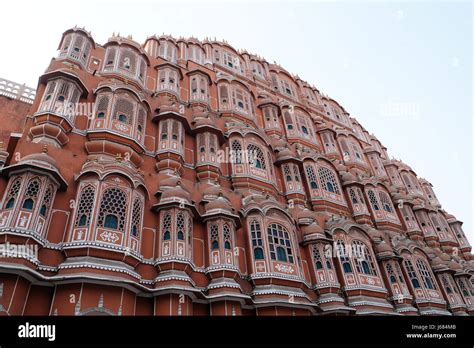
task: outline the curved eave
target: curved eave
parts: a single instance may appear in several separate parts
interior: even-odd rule
[[[212,210],[200,216],[204,219],[204,221],[220,217],[229,218],[234,221],[235,225],[236,223],[236,228],[240,228],[241,227],[241,223],[240,218],[238,214],[234,214],[228,211],[220,209],[215,209],[217,210]]]
[[[190,133],[192,132],[192,128],[186,116],[186,115],[180,113],[175,111],[169,110],[165,110],[154,114],[152,117],[152,121],[155,122],[164,120],[169,119],[174,119],[181,122],[185,128],[186,132]]]
[[[195,206],[196,205],[187,202],[183,203],[181,199],[177,199],[175,200],[171,200],[154,204],[151,208],[152,211],[157,212],[167,208],[177,207],[183,209],[187,209],[191,210],[194,216],[200,216],[199,212]]]
[[[102,170],[98,168],[86,168],[79,173],[74,176],[74,181],[79,182],[81,178],[90,174],[95,175],[102,181],[108,176],[113,175],[117,175],[121,176],[125,178],[132,184],[134,189],[142,188],[146,194],[149,200],[151,196],[150,193],[143,180],[143,179],[135,177],[126,170],[116,168],[110,169],[106,169]]]
[[[103,45],[104,49],[105,48],[112,45],[123,46],[121,45],[127,46],[135,50],[141,55],[145,58],[146,62],[149,67],[151,65],[150,60],[146,52],[141,45],[137,42],[133,40],[125,38],[119,37],[111,37],[113,38],[109,38],[108,42]]]
[[[60,69],[56,70],[47,72],[39,77],[39,83],[46,83],[49,79],[57,77],[64,77],[69,79],[72,80],[77,83],[80,88],[81,88],[82,92],[81,96],[83,97],[87,96],[89,90],[79,76],[68,71],[64,69]]]
[[[61,47],[64,40],[65,35],[69,34],[70,33],[74,33],[79,32],[85,35],[89,40],[92,44],[94,49],[96,48],[96,46],[95,42],[90,33],[91,32],[88,32],[84,29],[76,27],[68,29],[64,33],[63,31],[62,37],[57,49],[59,50]]]
[[[167,61],[162,61],[164,62],[155,65],[154,68],[154,69],[159,70],[157,69],[162,69],[167,67],[172,69],[178,72],[179,76],[180,76],[180,80],[183,80],[183,75],[179,66],[171,63]]]
[[[208,132],[212,133],[216,135],[221,146],[225,143],[226,139],[223,132],[218,128],[212,125],[206,124],[204,125],[193,126],[192,131],[195,135],[196,134],[203,132]]]
[[[60,190],[63,191],[67,190],[68,184],[66,180],[65,180],[57,169],[52,166],[45,167],[38,164],[33,161],[27,161],[15,164],[5,167],[1,170],[1,174],[10,176],[28,171],[40,174],[45,175],[53,179],[58,185]]]
[[[210,74],[203,70],[197,69],[193,69],[187,72],[186,71],[186,75],[190,76],[194,74],[198,74],[205,75],[208,79],[209,85],[212,85],[212,76],[211,78]]]

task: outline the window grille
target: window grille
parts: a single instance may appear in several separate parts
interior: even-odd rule
[[[82,191],[79,199],[77,212],[76,214],[76,218],[74,226],[77,227],[87,227],[90,225],[91,219],[92,210],[94,205],[95,193],[95,189],[91,186],[86,186]]]
[[[293,263],[294,259],[292,251],[290,237],[288,231],[283,226],[279,224],[274,223],[269,225],[267,231],[271,259],[280,261]]]
[[[110,228],[115,229],[120,231],[124,231],[126,220],[126,210],[127,202],[126,195],[124,191],[118,188],[109,188],[103,192],[102,200],[100,206],[97,223],[99,227]]]

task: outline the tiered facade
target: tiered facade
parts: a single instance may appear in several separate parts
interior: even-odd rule
[[[225,42],[150,36],[143,45],[116,34],[103,45],[96,44],[89,33],[77,27],[63,33],[56,56],[39,80],[36,97],[28,112],[18,111],[15,125],[21,129],[21,136],[5,131],[13,121],[0,112],[2,130],[0,196],[0,238],[4,249],[10,248],[0,259],[0,313],[8,315],[315,315],[320,314],[465,315],[474,313],[473,257],[459,220],[442,209],[430,183],[418,177],[407,164],[390,158],[381,142],[367,132],[340,104],[277,65],[246,52],[238,52]],[[15,255],[12,250],[26,244],[33,253]]]

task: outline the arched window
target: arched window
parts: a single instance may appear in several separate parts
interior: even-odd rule
[[[288,262],[287,256],[285,248],[284,248],[280,246],[279,245],[276,249],[277,253],[277,260],[280,261],[284,262]]]
[[[255,260],[264,260],[263,243],[261,232],[260,224],[258,221],[254,220],[250,222],[250,230],[252,243],[252,247],[254,252],[254,256]]]
[[[443,285],[447,293],[448,294],[454,293],[453,292],[453,291],[449,281],[446,275],[442,275],[441,278]]]
[[[249,163],[250,165],[260,169],[266,169],[265,157],[261,149],[257,146],[253,144],[249,144],[247,147],[249,159]]]
[[[353,254],[356,255],[357,260],[356,264],[357,272],[373,276],[377,275],[375,263],[374,263],[370,249],[366,245],[366,244],[358,240],[353,242]]]
[[[200,64],[202,64],[204,60],[205,54],[204,50],[200,47],[199,46],[194,44],[190,44],[190,45],[187,52],[188,52],[188,59],[192,60]]]
[[[212,250],[219,250],[219,237],[218,226],[216,225],[211,225],[210,231],[211,249]]]
[[[232,149],[232,157],[235,164],[241,164],[242,162],[242,147],[241,143],[237,140],[233,140],[232,143],[231,147]]]
[[[110,96],[108,95],[99,95],[97,99],[96,105],[96,110],[97,118],[105,118],[106,114],[107,114],[110,100]]]
[[[73,32],[75,33],[70,33],[65,36],[62,45],[59,56],[61,58],[66,57],[82,63],[83,66],[87,63],[92,46],[88,39],[82,34],[78,32]]]
[[[405,266],[409,277],[413,286],[413,288],[420,288],[420,284],[418,278],[418,277],[414,269],[412,262],[409,260],[405,260]]]
[[[472,289],[469,293],[468,289],[470,286],[469,282],[462,278],[458,278],[457,280],[457,284],[458,284],[461,291],[464,297],[474,296],[474,293]]]
[[[368,194],[369,200],[371,204],[373,209],[377,211],[379,211],[380,210],[378,201],[375,194],[373,190],[368,190]]]
[[[381,191],[379,191],[379,195],[383,208],[386,212],[393,213],[393,210],[392,205],[390,199],[386,193]]]
[[[167,140],[168,138],[168,122],[162,122],[161,125],[161,140]]]
[[[46,191],[43,197],[42,204],[41,202],[40,212],[39,210],[40,215],[46,218],[48,212],[50,207],[53,193],[53,189],[52,186],[49,186]]]
[[[254,248],[254,256],[255,260],[263,260],[264,258],[264,253],[262,248],[260,247],[256,247],[258,248]]]
[[[252,70],[253,74],[258,77],[262,79],[266,78],[265,77],[265,73],[264,69],[260,63],[255,61],[253,61],[251,62]]]
[[[8,210],[13,208],[17,197],[21,187],[21,178],[17,178],[11,185],[10,189],[7,196],[6,197],[6,204],[4,209]]]
[[[320,167],[318,170],[320,181],[324,189],[329,192],[337,194],[340,194],[340,190],[335,176],[333,172],[329,169],[325,167]]]
[[[393,268],[391,264],[387,263],[386,266],[386,270],[389,277],[390,283],[396,283],[397,281],[396,277],[395,276]]]
[[[324,252],[324,248],[323,247],[319,245],[315,245],[314,247],[313,245],[312,251],[313,261],[316,269],[324,269],[324,268],[328,269],[332,269],[332,262],[331,257],[327,257]]]
[[[301,114],[298,114],[296,117],[298,122],[299,130],[299,136],[312,142],[316,143],[316,138],[314,135],[312,121],[309,117]]]
[[[27,189],[24,195],[24,200],[22,206],[23,209],[29,210],[33,210],[34,202],[35,204],[35,199],[37,198],[40,188],[40,181],[37,179],[32,179],[28,184]]]
[[[179,78],[178,71],[171,68],[163,68],[165,69],[160,69],[158,72],[157,91],[166,91],[179,92]]]
[[[131,229],[131,235],[135,237],[138,237],[140,233],[141,228],[142,210],[142,201],[137,197],[136,197],[133,204],[132,214]]]
[[[323,269],[323,264],[321,254],[317,246],[313,247],[313,259],[316,269]]]
[[[351,201],[353,204],[357,204],[359,203],[357,199],[356,194],[353,188],[350,188],[349,190],[349,194]]]
[[[225,224],[224,223],[223,230],[224,248],[224,249],[229,250],[231,250],[231,242],[232,244],[231,231],[229,225]]]
[[[177,235],[177,240],[185,240],[185,219],[183,213],[179,212],[177,215],[176,225]]]
[[[160,40],[159,45],[158,55],[162,58],[171,62],[175,63],[176,61],[177,53],[177,49],[175,45],[171,42],[164,40]]]
[[[336,243],[337,253],[341,263],[342,267],[344,273],[352,273],[352,267],[349,258],[348,252],[346,247],[343,241],[339,239]]]
[[[292,251],[290,237],[288,232],[285,227],[279,224],[275,223],[269,225],[267,230],[270,252],[270,256],[272,260],[276,260],[284,262],[288,262],[293,263],[294,259]]]
[[[90,223],[92,210],[93,209],[95,194],[95,190],[93,186],[88,186],[83,188],[78,202],[78,207],[76,215],[75,227],[88,227]]]
[[[33,208],[34,203],[33,199],[29,198],[28,198],[24,200],[22,207],[23,209],[32,210]]]
[[[435,288],[435,283],[431,277],[431,273],[428,268],[426,264],[423,260],[419,259],[416,262],[416,264],[417,268],[421,275],[423,280],[423,282],[426,288],[434,290],[436,287]]]
[[[117,216],[111,214],[107,214],[105,217],[104,228],[118,229],[118,220]]]
[[[232,109],[238,112],[247,116],[253,116],[254,114],[253,105],[253,101],[252,97],[249,92],[235,85],[230,85],[231,93]]]
[[[130,100],[126,99],[122,97],[123,98],[116,98],[115,100],[113,117],[112,118],[121,122],[124,123],[131,125],[133,123],[132,118],[132,117],[134,113],[134,103]]]
[[[227,84],[221,84],[223,85],[219,85],[219,102],[220,108],[224,110],[228,110],[230,108],[228,86]]]
[[[293,181],[292,180],[292,176],[290,170],[289,165],[285,165],[287,164],[283,165],[283,169],[286,181],[289,182]]]
[[[209,82],[208,78],[199,74],[192,76],[192,78],[190,78],[190,99],[192,100],[208,102],[208,86]]]
[[[312,165],[308,165],[304,168],[306,168],[306,172],[309,184],[311,189],[316,189],[318,188],[316,176],[314,168]]]
[[[50,112],[68,119],[72,121],[74,114],[76,104],[80,98],[80,90],[76,83],[63,78],[57,78],[57,79],[48,81],[45,94],[43,96],[43,100],[38,110],[40,112]]]
[[[164,216],[162,223],[162,231],[163,239],[164,241],[171,240],[171,215],[170,213],[166,213]]]
[[[121,231],[124,231],[125,224],[126,218],[126,211],[127,201],[125,192],[123,190],[113,187],[115,188],[109,188],[104,191],[100,205],[97,223],[99,227],[114,229]]]
[[[294,128],[294,123],[293,118],[290,112],[291,111],[286,110],[284,113],[284,119],[286,126],[288,130],[293,130]]]

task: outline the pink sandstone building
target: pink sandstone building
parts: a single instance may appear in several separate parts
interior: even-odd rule
[[[129,37],[114,36],[100,46],[85,29],[73,28],[63,33],[56,56],[39,80],[37,91],[0,79],[0,315],[347,315],[465,315],[474,314],[473,257],[460,220],[442,209],[431,184],[406,164],[390,158],[385,147],[336,101],[320,93],[318,89],[280,67],[245,51],[237,51],[225,42],[152,36],[141,45]]]

